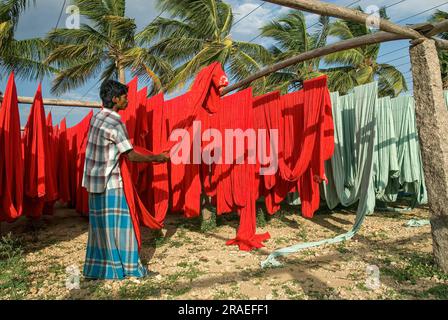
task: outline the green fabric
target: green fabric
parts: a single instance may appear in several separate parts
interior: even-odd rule
[[[415,107],[413,97],[407,96],[401,96],[391,100],[392,106],[392,113],[394,121],[397,139],[397,157],[399,168],[399,176],[391,179],[388,190],[391,200],[395,202],[398,189],[402,189],[405,192],[415,194],[415,203],[422,204],[427,203],[427,196],[421,155],[415,118]]]
[[[373,168],[377,110],[377,83],[375,82],[354,88],[354,93],[338,98],[336,93],[331,94],[335,127],[335,154],[326,166],[326,175],[329,181],[328,185],[323,186],[328,205],[333,209],[339,201],[343,206],[348,206],[358,202],[358,208],[354,225],[350,231],[330,239],[326,239],[315,242],[303,243],[276,250],[270,254],[266,260],[261,262],[261,267],[276,266],[282,265],[275,259],[280,256],[285,256],[306,248],[316,247],[324,244],[335,243],[347,240],[353,237],[361,226],[366,214],[373,212],[375,204],[375,196],[372,172]]]
[[[374,212],[376,200],[380,203],[388,203],[396,201],[400,192],[404,192],[412,195],[409,207],[405,208],[378,207],[377,209],[397,212],[412,210],[416,204],[423,204],[428,203],[415,117],[414,97],[402,96],[392,99],[388,97],[377,99],[377,82],[355,87],[354,92],[345,96],[341,96],[336,92],[330,94],[332,103],[333,117],[335,128],[335,150],[332,159],[325,163],[325,168],[328,184],[321,184],[321,191],[329,208],[333,210],[338,204],[349,206],[358,203],[357,211],[354,225],[350,231],[332,238],[314,242],[301,243],[285,248],[276,250],[260,265],[264,267],[281,265],[275,257],[288,255],[297,251],[330,243],[335,243],[352,238],[360,228],[365,216]],[[299,194],[295,193],[287,197],[288,204],[300,204]],[[448,106],[448,91],[445,91],[445,98]],[[427,222],[417,221],[414,226]]]
[[[407,227],[419,227],[423,226],[428,225],[430,224],[430,220],[426,219],[418,219],[420,220],[414,219],[410,219],[406,224]]]
[[[399,187],[397,184],[396,188],[391,188],[390,179],[396,179],[397,181],[400,174],[400,168],[398,162],[397,139],[394,118],[392,114],[392,107],[391,100],[388,96],[384,98],[378,99],[377,118],[377,128],[376,143],[375,147],[373,172],[376,198],[383,201],[388,202],[396,201],[398,194]]]

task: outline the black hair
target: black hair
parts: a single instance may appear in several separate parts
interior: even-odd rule
[[[110,109],[114,107],[114,104],[112,100],[114,97],[118,98],[128,92],[128,87],[125,85],[119,82],[112,80],[107,80],[102,83],[102,84],[100,88],[100,97],[102,101],[104,109],[105,108],[106,108]]]

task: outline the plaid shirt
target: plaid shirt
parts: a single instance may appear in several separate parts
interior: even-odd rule
[[[123,188],[119,165],[119,155],[133,149],[129,140],[127,131],[125,126],[121,120],[121,116],[112,110],[104,108],[93,117],[90,124],[83,177],[82,186],[86,188],[89,193],[101,193],[108,189]]]

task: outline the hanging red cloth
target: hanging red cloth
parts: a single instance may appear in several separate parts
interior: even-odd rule
[[[154,108],[159,107],[161,108],[163,104],[163,94],[157,94],[157,95],[147,99],[144,110],[138,109],[143,113],[136,118],[145,118],[141,125],[141,131],[140,135],[144,142],[144,147],[149,150],[154,150],[153,145],[154,129],[153,131],[152,125]],[[138,185],[138,191],[141,198],[146,207],[150,209],[150,212],[155,213],[154,204],[154,192],[151,186],[153,179],[153,165],[149,164],[142,170],[140,170]]]
[[[263,130],[265,135],[262,140],[265,145],[266,150],[264,156],[269,157],[273,160],[273,156],[278,157],[278,134],[279,127],[278,119],[280,104],[280,91],[276,91],[253,98],[254,127],[257,131],[258,135],[260,136]],[[272,189],[276,184],[276,181],[277,169],[271,174],[259,175],[260,170],[269,168],[276,167],[274,163],[268,162],[265,163],[261,164],[257,161],[256,180],[258,185],[259,195],[266,196],[268,191]],[[277,130],[277,136],[271,137],[271,134],[275,134],[273,130]],[[271,142],[277,149],[271,149]],[[257,146],[261,149],[261,144]],[[258,152],[262,152],[259,148]]]
[[[134,145],[135,133],[137,121],[137,111],[139,103],[138,96],[138,79],[139,78],[135,77],[127,84],[128,90],[127,96],[128,100],[128,104],[126,110],[120,110],[119,113],[122,117],[122,121],[125,125],[132,145]]]
[[[90,111],[88,115],[82,120],[78,129],[78,136],[77,140],[78,146],[76,178],[77,178],[76,189],[77,187],[76,196],[77,194],[76,205],[76,211],[82,215],[87,216],[89,215],[88,193],[86,189],[82,185],[82,181],[85,162],[85,156],[87,144],[88,134],[91,119],[93,115],[93,111]]]
[[[190,97],[190,102],[194,108],[204,107],[209,113],[215,113],[219,110],[220,104],[220,94],[219,89],[228,85],[228,79],[222,68],[221,64],[219,62],[215,62],[200,70],[189,92],[188,93]],[[196,114],[195,110],[192,114]]]
[[[48,149],[48,155],[45,162],[47,176],[48,182],[49,190],[46,195],[43,213],[48,215],[52,215],[54,211],[53,209],[55,203],[58,198],[57,177],[57,150],[58,148],[57,143],[58,143],[56,135],[57,135],[57,129],[53,127],[52,120],[52,115],[50,111],[46,120],[47,131]]]
[[[150,187],[148,191],[152,204],[151,208],[157,221],[163,223],[168,209],[169,201],[169,182],[168,169],[169,163],[151,163],[149,166],[152,174],[151,178]],[[151,103],[152,117],[151,121],[152,127],[152,134],[149,142],[151,149],[155,154],[159,154],[164,151],[168,141],[168,134],[165,120],[166,119],[163,95],[159,94],[151,99]]]
[[[307,171],[299,178],[298,189],[302,204],[302,215],[307,218],[312,218],[315,211],[319,208],[320,200],[320,190],[319,186],[322,181],[328,182],[325,175],[324,162],[332,157],[334,149],[334,127],[332,115],[331,101],[327,86],[327,76],[322,76],[304,82],[305,101],[304,102],[304,110],[309,110],[316,107],[320,109],[318,116],[311,118],[311,121],[318,125],[318,129],[315,133],[316,136],[313,144],[314,148],[310,165]],[[310,126],[305,125],[305,135],[309,130]],[[305,143],[304,148],[308,147]]]
[[[0,107],[0,206],[0,221],[6,221],[11,222],[22,215],[23,195],[23,176],[24,172],[20,126],[20,119],[18,107],[17,93],[13,73],[10,74],[7,85]]]
[[[178,102],[181,100],[189,105],[185,107],[181,118],[169,111],[171,108],[167,102],[163,103],[163,96],[160,96],[159,101],[155,101],[152,114],[152,149],[155,154],[168,150],[177,143],[169,141],[169,121],[174,124],[173,120],[177,122],[176,128],[184,129],[188,132],[191,132],[194,120],[203,119],[202,115],[204,111],[213,112],[219,110],[220,97],[219,89],[228,84],[227,78],[220,64],[216,62],[207,67],[203,68],[198,74],[190,90],[186,93],[169,103],[179,106]],[[176,189],[176,194],[172,197],[173,201],[173,208],[179,211],[183,211],[186,216],[190,217],[199,215],[198,202],[200,207],[200,190],[196,186],[200,184],[199,167],[190,165],[185,173],[185,181],[182,181]],[[154,211],[156,220],[161,223],[164,221],[169,203],[169,180],[168,168],[169,164],[164,163],[162,164],[152,164],[153,174],[153,179],[152,184],[154,199]],[[186,181],[191,181],[194,186],[187,191],[185,195],[188,199],[182,203],[180,200],[180,185],[188,182]],[[177,170],[186,170],[179,165]],[[174,176],[174,180],[178,179]]]
[[[227,79],[219,63],[214,63],[211,65],[201,70],[196,78],[190,91],[186,93],[191,108],[191,116],[187,120],[182,123],[183,129],[188,131],[192,126],[202,107],[208,110],[218,110],[219,104],[215,105],[219,100],[219,88],[225,84]],[[141,244],[139,225],[142,224],[151,228],[158,228],[162,227],[166,209],[164,203],[159,211],[154,212],[155,219],[153,219],[149,211],[145,208],[143,203],[139,197],[131,178],[128,166],[126,164],[126,160],[121,160],[121,164],[123,183],[127,200],[130,205],[130,213],[132,218],[139,249]],[[156,112],[157,108],[153,109],[153,124],[158,124],[152,128],[156,132],[160,132],[160,138],[157,143],[153,144],[153,151],[159,148],[158,153],[168,150],[177,143],[168,140],[169,135],[167,131],[166,114],[162,112]],[[154,181],[164,181],[168,184],[168,176],[159,177],[158,172],[154,171]],[[145,154],[153,154],[155,153],[138,147],[134,147],[135,150]],[[154,195],[164,193],[159,190],[154,192]],[[154,164],[152,168],[156,168],[159,164]],[[155,199],[154,203],[157,208],[158,204]],[[141,206],[140,210],[137,209]],[[160,127],[160,130],[156,129]]]
[[[136,123],[134,140],[134,144],[141,147],[146,148],[146,137],[149,132],[148,118],[147,109],[147,87],[143,87],[137,94],[138,106],[136,112]]]
[[[174,163],[172,158],[169,167],[170,184],[171,212],[183,212],[185,217],[196,217],[200,215],[201,183],[199,173],[201,161],[201,128],[197,127],[194,133],[195,126],[187,125],[191,122],[195,106],[190,103],[190,95],[186,94],[165,102],[164,108],[168,117],[167,122],[168,128],[168,132],[174,133],[176,129],[182,130],[181,135],[178,137],[179,145],[174,147],[174,152],[178,158],[184,157],[183,152],[187,152],[185,159],[187,163]],[[195,120],[199,121],[195,124],[201,123],[201,113],[206,113],[205,109],[200,108],[196,111]],[[198,141],[196,148],[193,148],[194,141]],[[194,155],[194,151],[200,154]]]
[[[152,229],[162,229],[162,224],[158,222],[148,210],[138,195],[137,191],[133,183],[131,175],[129,168],[129,161],[124,157],[120,157],[120,168],[126,200],[128,205],[131,217],[133,224],[134,230],[138,245],[139,252],[141,248],[141,236],[140,225],[142,225]],[[134,147],[134,150],[139,153],[146,155],[153,155],[153,153],[143,148],[139,147]]]
[[[54,191],[50,183],[50,171],[47,162],[51,162],[50,151],[48,145],[48,128],[47,128],[41,90],[41,85],[39,84],[25,128],[23,137],[24,143],[24,163],[25,167],[24,186],[25,193],[24,200],[24,208],[26,216],[30,218],[40,218],[43,212],[45,202],[47,197],[51,197]]]
[[[256,133],[252,131],[253,135],[245,140],[242,150],[237,147],[237,139],[229,140],[226,131],[230,129],[248,132],[254,129],[252,99],[252,90],[250,88],[223,98],[220,107],[215,116],[210,117],[210,127],[218,129],[223,137],[222,146],[221,162],[213,166],[213,175],[212,184],[216,184],[217,210],[218,214],[237,210],[240,217],[240,224],[235,239],[227,241],[226,245],[238,245],[240,250],[248,251],[257,248],[263,247],[262,242],[270,238],[270,233],[256,234],[256,202],[257,188],[255,176],[256,165]],[[226,149],[233,144],[233,158],[228,158],[227,154],[230,150]]]
[[[281,97],[278,119],[279,137],[279,172],[276,177],[276,183],[266,196],[266,204],[269,213],[273,213],[279,209],[281,203],[289,192],[298,191],[302,205],[302,215],[310,219],[319,206],[320,198],[319,184],[326,180],[324,172],[324,161],[330,158],[334,150],[333,133],[333,123],[331,109],[331,102],[327,86],[327,76],[322,76],[304,82],[303,90],[287,94]]]
[[[85,158],[85,154],[87,142],[87,136],[91,119],[93,115],[93,111],[90,111],[78,124],[73,127],[67,129],[67,137],[69,150],[68,165],[70,172],[69,176],[70,182],[70,205],[75,208],[77,212],[83,215],[88,215],[89,210],[88,205],[88,194],[85,188],[82,187],[82,180]]]
[[[69,161],[68,157],[69,151],[68,144],[66,122],[65,117],[60,124],[58,135],[58,142],[56,156],[57,156],[58,172],[57,176],[58,178],[57,182],[58,182],[59,199],[64,203],[68,203],[70,200],[70,194],[69,171]]]

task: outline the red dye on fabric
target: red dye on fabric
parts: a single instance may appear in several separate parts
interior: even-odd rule
[[[68,203],[70,200],[70,194],[69,171],[69,165],[68,152],[69,152],[67,136],[66,120],[67,119],[63,118],[60,124],[58,135],[57,156],[58,172],[57,177],[58,177],[57,181],[58,185],[59,199],[64,203]]]
[[[279,209],[281,203],[289,192],[298,191],[302,205],[302,215],[307,218],[311,218],[319,206],[320,198],[319,183],[326,180],[324,170],[324,161],[331,158],[334,148],[333,134],[334,134],[330,99],[327,87],[327,76],[322,76],[311,80],[304,81],[303,90],[287,94],[281,97],[278,120],[279,136],[279,172],[276,177],[276,183],[266,196],[266,205],[270,214],[272,214]]]
[[[88,194],[85,188],[82,187],[82,181],[85,159],[85,154],[87,143],[87,138],[90,122],[93,115],[93,111],[90,111],[78,124],[73,127],[67,129],[67,135],[69,146],[69,168],[70,172],[69,176],[70,180],[70,205],[75,208],[77,212],[83,215],[88,215],[89,210],[88,203]]]
[[[262,242],[270,238],[269,233],[260,234],[256,234],[256,201],[257,189],[255,177],[256,163],[250,164],[249,157],[256,161],[256,145],[245,140],[242,145],[242,149],[237,148],[236,140],[233,136],[226,136],[226,129],[241,129],[243,132],[247,129],[254,129],[252,101],[252,90],[249,88],[229,96],[225,97],[221,100],[221,106],[216,114],[210,118],[210,127],[219,130],[223,138],[222,145],[222,155],[221,162],[213,166],[212,179],[212,185],[216,185],[217,209],[217,213],[221,214],[226,212],[237,211],[240,217],[240,224],[235,238],[226,242],[227,245],[238,245],[240,250],[248,251],[257,248],[263,247]],[[228,150],[231,141],[227,141],[229,137],[233,140],[233,150]],[[234,156],[225,155],[231,151]],[[238,164],[238,160],[244,162]],[[256,134],[254,137],[256,144]]]
[[[25,128],[23,137],[24,149],[24,164],[25,168],[24,185],[24,210],[27,217],[32,218],[40,218],[43,212],[45,202],[51,202],[57,199],[57,192],[55,182],[52,178],[54,167],[51,168],[53,156],[50,149],[49,143],[50,143],[47,124],[45,118],[45,113],[42,96],[41,85],[39,84]]]
[[[0,221],[12,222],[22,215],[23,203],[23,176],[24,172],[22,147],[20,127],[20,118],[18,108],[17,93],[13,73],[10,74],[7,85],[0,107],[0,206]]]

